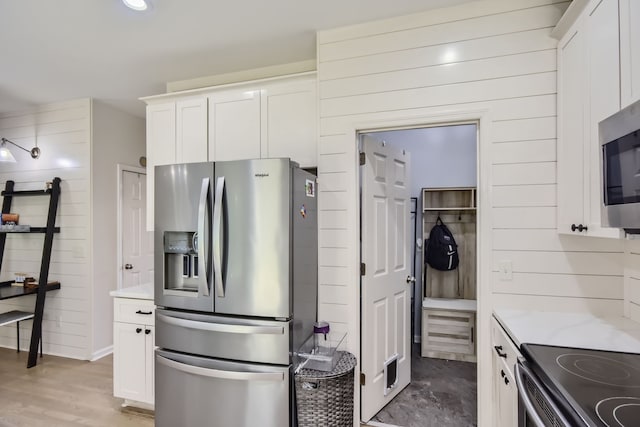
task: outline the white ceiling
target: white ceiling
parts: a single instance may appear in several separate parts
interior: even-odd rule
[[[315,58],[315,31],[463,3],[471,0],[253,0],[152,0],[152,10],[144,13],[131,12],[118,0],[0,0],[0,112],[18,111],[40,104],[84,97],[93,97],[130,113],[144,117],[144,105],[138,97],[163,93],[167,82],[194,78]]]

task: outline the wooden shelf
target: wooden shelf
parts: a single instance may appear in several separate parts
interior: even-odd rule
[[[475,210],[476,206],[476,187],[452,187],[448,188],[422,188],[423,207],[423,211],[465,210]]]
[[[26,231],[22,231],[16,230],[18,231],[10,230],[0,230],[0,233],[6,234],[17,233],[29,234],[30,233],[46,233],[48,228],[44,227],[30,227],[30,230]],[[53,233],[59,233],[60,231],[60,227],[54,227]]]
[[[48,190],[35,190],[13,191],[6,191],[6,190],[1,192],[0,195],[5,196],[10,196],[14,197],[19,196],[47,196],[51,194],[51,189],[46,189]]]

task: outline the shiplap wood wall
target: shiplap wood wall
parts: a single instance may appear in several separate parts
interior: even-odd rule
[[[491,166],[480,170],[480,182],[491,182],[490,190],[478,196],[490,200],[490,241],[492,279],[481,286],[490,287],[490,305],[546,310],[587,310],[598,313],[621,313],[624,303],[623,242],[558,235],[556,229],[556,43],[550,32],[570,3],[562,0],[491,0],[480,1],[403,17],[320,32],[318,36],[318,63],[320,126],[319,157],[319,317],[349,332],[349,351],[359,354],[358,297],[359,293],[358,180],[355,131],[363,124],[397,120],[424,122],[424,118],[452,111],[488,110],[491,124],[485,129]],[[489,377],[480,377],[479,408],[490,406]],[[499,281],[498,263],[504,259],[513,262],[513,281]],[[479,327],[487,329],[490,308],[486,304]],[[488,423],[487,412],[481,409],[481,422]],[[479,340],[478,348],[480,353],[488,344]],[[419,167],[420,159],[412,158],[412,167]],[[480,360],[490,370],[488,357]],[[490,336],[483,329],[478,339]]]
[[[625,296],[625,315],[636,321],[640,322],[640,239],[626,240],[625,253],[625,272],[624,276],[625,288],[624,292]]]
[[[36,143],[41,149],[41,157],[34,161],[29,155],[17,149],[10,148],[18,162],[14,164],[0,163],[0,185],[3,189],[7,180],[15,180],[17,189],[40,189],[55,176],[61,177],[61,193],[56,224],[62,229],[54,238],[49,277],[62,283],[61,289],[47,294],[43,324],[43,349],[47,353],[85,359],[89,350],[91,321],[90,312],[90,191],[91,121],[90,99],[52,104],[35,108],[31,111],[0,115],[0,135],[28,148]],[[34,277],[38,276],[42,252],[43,234],[23,235],[8,235],[1,275],[3,280],[10,280],[15,272],[24,272]],[[14,198],[11,211],[20,214],[20,223],[38,226],[45,225],[49,199],[45,197]],[[27,296],[0,302],[0,310],[20,309],[30,311],[34,309],[35,296]],[[0,346],[15,347],[15,330],[13,326],[0,328]],[[21,346],[28,349],[31,327],[31,320],[21,324]]]
[[[47,294],[43,322],[43,348],[45,353],[81,359],[93,359],[109,352],[112,344],[112,326],[113,322],[112,299],[108,293],[116,287],[116,249],[117,163],[134,164],[145,151],[144,120],[119,111],[89,98],[34,107],[28,111],[0,114],[0,135],[30,149],[36,142],[43,152],[37,161],[15,147],[10,148],[18,162],[14,164],[0,163],[0,185],[3,189],[7,180],[16,181],[16,189],[40,189],[55,176],[61,177],[61,193],[56,224],[62,230],[54,236],[49,279],[61,281],[61,289]],[[42,253],[43,234],[9,234],[7,240],[0,280],[11,280],[17,271],[38,278]],[[13,199],[12,212],[20,213],[20,223],[38,226],[45,225],[49,199],[45,197],[18,197]],[[30,311],[34,309],[35,295],[0,301],[0,312],[18,309]],[[15,347],[15,326],[0,327],[0,346]],[[21,323],[21,348],[28,348],[32,321]]]

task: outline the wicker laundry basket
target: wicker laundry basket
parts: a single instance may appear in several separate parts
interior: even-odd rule
[[[339,352],[343,354],[334,369],[330,372],[326,372],[308,369],[303,369],[295,374],[295,385],[298,427],[353,427],[353,416],[354,369],[356,365],[356,357],[349,352]]]

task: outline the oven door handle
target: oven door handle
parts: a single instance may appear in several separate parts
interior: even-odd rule
[[[560,422],[562,426],[570,427],[571,425],[562,414],[555,403],[546,391],[544,387],[527,366],[519,362],[515,364],[515,372],[516,382],[519,398],[525,406],[526,412],[535,425],[537,427],[545,427],[546,425],[536,410],[531,400],[531,397],[525,385],[525,377],[527,377],[536,387],[552,411],[554,416]]]

